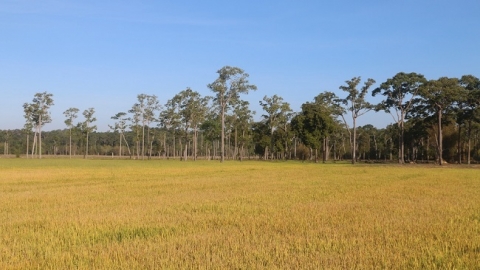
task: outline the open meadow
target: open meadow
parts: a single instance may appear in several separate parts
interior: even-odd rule
[[[379,165],[322,164],[287,162],[235,162],[199,161],[195,162],[163,161],[52,159],[33,160],[21,159],[0,159],[0,269],[153,269],[195,268],[200,269],[276,269],[333,269],[372,268],[477,269],[480,265],[480,168],[459,166]]]

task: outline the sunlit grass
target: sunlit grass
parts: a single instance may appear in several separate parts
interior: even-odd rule
[[[66,269],[116,268],[131,269],[160,268],[281,268],[285,269],[306,268],[390,268],[456,268],[476,269],[480,264],[480,169],[464,167],[393,166],[379,165],[315,164],[288,162],[228,162],[221,164],[215,161],[183,162],[176,161],[84,160],[47,159],[43,160],[1,159],[0,167],[0,268],[44,268]]]

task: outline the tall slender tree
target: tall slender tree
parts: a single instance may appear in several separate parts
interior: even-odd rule
[[[28,159],[29,155],[29,144],[30,140],[29,138],[30,134],[35,126],[35,121],[34,117],[33,106],[30,104],[26,103],[23,105],[24,111],[24,117],[26,121],[24,125],[24,131],[26,135],[26,156]]]
[[[135,146],[136,158],[139,159],[140,157],[140,137],[142,129],[141,123],[142,123],[141,115],[141,111],[140,107],[138,103],[135,103],[129,111],[132,115],[133,116],[129,118],[131,123],[130,128],[135,135]]]
[[[85,136],[86,140],[86,146],[84,156],[85,159],[88,155],[89,145],[89,134],[96,130],[97,126],[96,125],[92,125],[92,123],[96,121],[97,119],[93,116],[95,112],[94,108],[90,108],[88,109],[83,111],[84,121],[78,124],[79,129],[80,129]]]
[[[467,144],[467,164],[471,164],[471,143],[472,133],[473,127],[475,122],[480,122],[480,79],[472,75],[463,75],[459,81],[460,85],[465,90],[463,92],[465,96],[459,103],[456,109],[459,136],[458,141],[458,156],[459,154],[458,160],[460,164],[462,162],[461,153],[461,136],[461,128],[464,124],[466,126]]]
[[[147,95],[146,100],[146,106],[145,108],[143,117],[144,121],[144,125],[146,125],[147,129],[147,144],[149,145],[149,149],[148,154],[150,159],[152,155],[152,149],[154,136],[150,137],[151,130],[150,126],[152,122],[158,122],[158,119],[156,117],[157,111],[161,110],[161,106],[158,99],[156,95]]]
[[[238,101],[240,94],[247,94],[251,90],[256,90],[257,88],[255,85],[249,84],[248,78],[249,74],[244,72],[241,68],[226,66],[217,71],[219,76],[214,82],[207,85],[215,94],[214,100],[217,104],[220,113],[221,121],[221,162],[223,162],[225,158],[225,115],[229,108]]]
[[[420,88],[419,92],[420,98],[415,101],[418,102],[417,112],[425,116],[432,115],[436,116],[437,120],[436,135],[438,164],[443,165],[443,139],[442,122],[444,115],[451,111],[453,103],[460,101],[461,97],[465,95],[461,93],[465,90],[460,86],[458,78],[452,78],[442,77],[437,80],[431,80],[423,84]]]
[[[183,155],[183,159],[186,161],[187,160],[188,148],[187,149],[188,141],[188,136],[191,131],[193,134],[193,154],[194,160],[196,160],[197,142],[197,135],[199,126],[205,118],[208,109],[207,104],[208,106],[209,97],[203,97],[197,92],[189,88],[187,88],[176,95],[166,103],[169,108],[178,108],[178,119],[182,126],[185,142],[185,146]]]
[[[289,103],[283,101],[283,98],[277,95],[274,95],[271,97],[264,96],[263,101],[259,102],[266,114],[262,115],[266,123],[269,127],[270,134],[270,145],[271,159],[273,159],[274,147],[274,133],[278,128],[282,128],[288,121],[292,112],[291,108]]]
[[[328,117],[326,120],[323,139],[323,145],[322,149],[323,155],[323,162],[327,161],[329,154],[329,140],[332,135],[336,133],[341,134],[340,130],[343,130],[338,122],[337,118],[342,115],[343,109],[337,101],[338,97],[332,92],[326,91],[321,93],[314,98],[314,104],[318,107],[321,112],[325,114],[330,115],[334,122],[330,122]],[[335,145],[335,138],[334,143]]]
[[[356,160],[356,122],[358,118],[366,113],[374,107],[365,99],[369,89],[376,81],[370,78],[366,82],[360,90],[356,89],[361,81],[361,77],[355,77],[350,80],[346,81],[346,85],[338,88],[348,93],[347,97],[343,99],[338,99],[339,102],[343,104],[346,108],[346,110],[350,112],[352,120],[353,135],[346,120],[344,116],[345,113],[341,115],[348,130],[350,135],[350,141],[352,150],[352,164],[355,164]]]
[[[120,112],[115,115],[110,118],[118,121],[116,122],[115,122],[114,126],[108,126],[115,131],[118,131],[120,135],[119,140],[119,156],[121,157],[123,153],[122,148],[122,139],[124,140],[128,150],[130,156],[132,155],[131,154],[128,143],[125,137],[126,124],[130,119],[131,118],[127,117],[125,112]]]
[[[149,139],[150,123],[155,120],[155,113],[160,109],[160,105],[156,95],[139,94],[137,97],[138,103],[135,103],[132,108],[129,112],[134,113],[134,119],[138,120],[139,123],[141,123],[142,137],[142,144],[141,149],[142,159],[146,158],[145,157],[145,128],[147,128],[147,143],[150,144]]]
[[[49,110],[54,104],[53,98],[53,94],[45,92],[40,93],[36,93],[31,104],[26,103],[23,105],[24,109],[29,111],[31,119],[34,124],[35,128],[35,139],[38,133],[38,137],[39,157],[41,160],[42,156],[42,136],[41,134],[43,125],[51,122],[51,118]]]
[[[234,125],[235,131],[235,146],[236,154],[240,154],[238,155],[241,162],[243,160],[244,152],[245,147],[249,141],[249,136],[251,132],[251,128],[253,121],[253,116],[255,113],[255,111],[251,111],[249,107],[249,102],[241,100],[235,106],[233,110],[233,114],[235,117]],[[237,141],[237,133],[241,133],[239,138]]]
[[[66,124],[69,130],[69,156],[71,159],[72,153],[72,130],[74,126],[73,122],[77,117],[77,115],[79,111],[79,109],[73,107],[68,109],[63,113],[67,119],[65,120],[65,124]]]
[[[405,119],[413,104],[414,99],[417,95],[420,87],[426,80],[423,75],[415,73],[407,73],[401,72],[384,82],[372,92],[372,96],[379,94],[385,95],[385,100],[376,106],[375,110],[377,111],[382,110],[391,114],[394,120],[397,124],[399,128],[398,144],[399,148],[398,155],[398,159],[399,163],[404,164],[405,151],[404,146]]]
[[[159,125],[164,128],[167,132],[170,131],[172,138],[172,143],[171,148],[172,156],[175,157],[175,153],[176,151],[175,146],[176,140],[175,136],[181,124],[180,107],[179,103],[173,98],[169,100],[164,106],[164,110],[160,111],[159,120]],[[167,150],[166,136],[164,137],[165,152]],[[168,157],[168,153],[167,154]]]

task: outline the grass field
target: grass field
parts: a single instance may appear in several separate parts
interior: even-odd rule
[[[480,265],[480,169],[464,167],[374,165],[316,164],[289,162],[228,162],[221,164],[215,161],[185,162],[174,161],[90,160],[46,159],[40,160],[0,159],[0,269],[112,269],[177,269],[181,268],[208,269],[276,269],[366,269],[376,268],[399,269],[478,269]]]

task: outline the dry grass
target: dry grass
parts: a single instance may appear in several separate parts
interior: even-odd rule
[[[202,162],[107,160],[42,160],[2,159],[0,165],[0,269],[36,268],[47,269],[102,269],[189,268],[210,269],[243,268],[320,269],[382,268],[474,269],[480,266],[480,170],[453,166],[448,168],[407,166],[359,165],[252,162]]]

